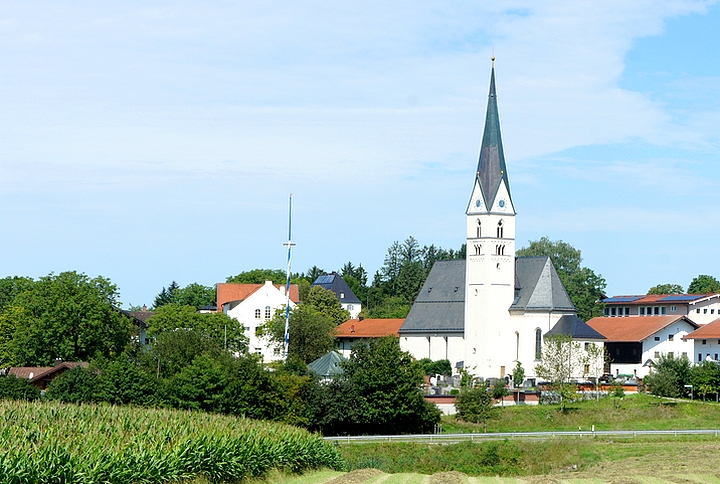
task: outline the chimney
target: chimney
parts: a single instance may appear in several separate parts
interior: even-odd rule
[[[363,321],[364,320],[364,316],[359,316],[358,319],[359,321]]]
[[[147,312],[147,306],[144,304],[142,307],[142,311],[145,312]]]

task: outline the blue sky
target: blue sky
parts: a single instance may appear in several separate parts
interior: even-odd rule
[[[375,272],[391,242],[413,235],[421,243],[457,248],[464,242],[464,212],[471,189],[485,113],[491,56],[495,54],[500,115],[511,187],[518,216],[518,246],[544,236],[565,240],[583,251],[584,263],[607,279],[609,294],[642,293],[657,283],[688,284],[698,273],[719,276],[720,186],[720,5],[701,1],[580,2],[573,0],[541,5],[530,1],[466,2],[418,6],[416,2],[192,3],[3,2],[0,11],[0,275],[40,276],[69,269],[108,277],[120,287],[123,304],[148,304],[168,282],[213,284],[244,270],[284,267],[288,193],[294,193],[294,271],[305,271],[314,264],[331,271],[350,261]]]

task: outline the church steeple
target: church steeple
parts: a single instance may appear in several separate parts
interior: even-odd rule
[[[480,152],[477,170],[477,178],[485,200],[485,205],[489,208],[493,207],[502,181],[504,182],[509,198],[510,192],[501,136],[495,83],[494,60],[492,56],[492,67],[489,94],[484,132]]]

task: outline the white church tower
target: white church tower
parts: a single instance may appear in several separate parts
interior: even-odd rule
[[[513,304],[515,289],[515,212],[511,196],[503,150],[498,111],[493,57],[486,121],[472,194],[466,211],[467,219],[466,237],[467,249],[465,288],[465,332],[466,356],[465,367],[475,374],[503,376],[513,368],[501,368],[503,361],[497,353],[503,347],[507,348],[504,339],[511,345],[514,332],[508,325],[508,309]]]

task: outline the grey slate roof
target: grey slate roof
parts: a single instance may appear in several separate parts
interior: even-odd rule
[[[493,64],[491,76],[489,95],[484,132],[480,152],[477,170],[477,175],[485,200],[485,206],[492,207],[501,180],[504,180],[510,194],[510,188],[505,161],[501,136],[495,82],[495,73]]]
[[[343,372],[340,364],[347,359],[335,351],[332,351],[308,364],[308,368],[319,376],[327,378],[337,374],[342,374]]]
[[[516,296],[510,308],[512,310],[537,311],[575,311],[575,307],[571,301],[549,257],[545,256],[537,257],[522,257],[516,259]]]
[[[575,315],[563,315],[557,322],[550,331],[549,331],[543,336],[569,335],[574,339],[592,339],[605,340],[606,338]]]
[[[400,334],[434,331],[441,332],[464,332],[465,276],[465,259],[452,261],[439,261],[435,263],[400,330]],[[575,309],[548,256],[542,257],[526,257],[516,258],[516,298],[508,310],[519,311],[567,312],[572,314]]]
[[[336,294],[341,303],[361,304],[361,302],[340,275],[335,272],[328,274],[324,274],[320,276],[313,282],[312,286],[319,286],[332,291]]]
[[[400,329],[400,333],[433,331],[450,332],[462,332],[464,328],[465,274],[465,260],[453,260],[451,261],[439,261],[434,264],[403,325]]]

